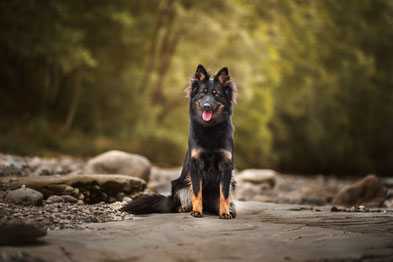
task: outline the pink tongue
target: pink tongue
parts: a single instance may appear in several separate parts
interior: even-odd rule
[[[212,116],[212,112],[204,111],[203,112],[203,117],[204,121],[210,121],[210,120]]]

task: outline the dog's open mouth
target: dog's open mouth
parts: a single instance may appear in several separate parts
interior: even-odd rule
[[[219,104],[214,110],[210,111],[203,111],[202,116],[203,120],[207,122],[211,120],[212,118],[213,113],[217,111],[218,113],[223,106],[222,104]]]
[[[211,120],[212,116],[212,112],[210,111],[203,111],[202,117],[205,122],[206,120],[206,122]]]

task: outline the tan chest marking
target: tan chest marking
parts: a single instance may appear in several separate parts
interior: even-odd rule
[[[232,160],[232,153],[230,151],[226,150],[220,150],[220,152],[225,159]]]
[[[199,158],[200,154],[202,153],[202,149],[198,148],[194,149],[192,149],[191,152],[191,157],[194,158]]]

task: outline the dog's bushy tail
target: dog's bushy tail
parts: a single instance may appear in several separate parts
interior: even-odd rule
[[[125,211],[131,214],[139,214],[162,213],[171,213],[173,208],[172,200],[172,196],[167,197],[159,194],[155,194],[151,195],[144,195],[139,197],[128,203],[120,210]]]

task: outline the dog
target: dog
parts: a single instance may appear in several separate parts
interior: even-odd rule
[[[236,184],[232,177],[232,173],[234,166],[234,154],[233,127],[231,119],[233,105],[236,104],[237,89],[226,67],[218,71],[212,78],[204,66],[199,65],[185,92],[189,99],[189,112],[190,120],[188,148],[180,177],[171,182],[171,196],[166,196],[155,194],[142,196],[125,205],[121,210],[134,214],[188,212],[195,217],[202,217],[204,212],[218,215],[222,219],[231,219],[236,217],[235,207],[231,199],[231,195],[235,190]]]

